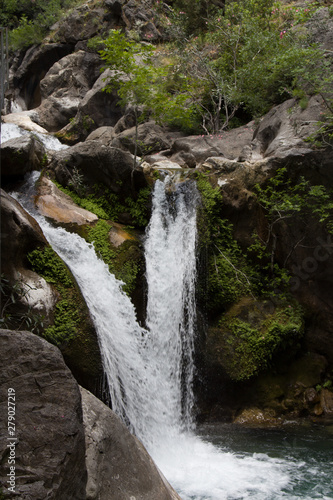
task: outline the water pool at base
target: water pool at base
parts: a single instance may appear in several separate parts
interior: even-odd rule
[[[333,425],[325,427],[320,425],[287,425],[281,428],[271,429],[252,429],[230,424],[206,424],[198,427],[196,431],[196,447],[189,445],[184,447],[183,455],[173,459],[173,466],[178,459],[178,474],[169,461],[169,470],[164,470],[183,500],[240,500],[249,498],[259,500],[300,499],[305,500],[320,499],[333,500]]]

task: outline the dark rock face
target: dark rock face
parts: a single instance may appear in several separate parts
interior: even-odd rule
[[[119,193],[125,197],[131,194],[132,188],[133,156],[129,153],[116,148],[108,147],[94,141],[87,141],[84,143],[79,143],[66,150],[58,152],[54,157],[49,167],[55,172],[57,180],[65,186],[71,177],[71,173],[75,167],[83,174],[88,185],[93,185],[97,183],[102,183],[109,188],[115,193]],[[147,185],[142,170],[138,168],[133,171],[133,181],[134,189],[137,190]]]
[[[11,277],[15,275],[16,270],[22,270],[26,265],[26,255],[38,246],[42,247],[47,244],[46,240],[37,222],[24,210],[16,200],[2,190],[1,191],[1,268],[2,272]]]
[[[29,135],[30,136],[23,136],[19,138],[15,138],[7,141],[1,145],[1,175],[4,182],[22,179],[27,172],[31,172],[33,170],[41,170],[43,160],[45,153],[45,149],[40,141]]]
[[[42,101],[41,105],[37,108],[39,123],[49,131],[57,131],[63,127],[76,115],[79,104],[99,76],[101,65],[99,55],[87,52],[81,50],[64,57],[55,63],[50,69],[40,83],[41,95]]]
[[[142,444],[137,438],[132,435],[116,415],[107,407],[86,390],[81,389],[83,416],[86,444],[86,461],[88,474],[87,489],[87,500],[123,500],[127,498],[136,498],[142,500],[180,500],[180,498],[161,475]]]
[[[0,375],[1,397],[0,409],[2,422],[7,423],[7,397],[9,387],[15,390],[15,438],[15,473],[16,477],[15,492],[18,498],[25,500],[32,499],[36,500],[55,499],[82,500],[86,498],[85,492],[86,478],[84,430],[82,420],[81,398],[78,386],[64,362],[59,350],[42,339],[28,332],[18,332],[0,329],[1,355],[1,368]],[[0,442],[2,460],[0,467],[2,478],[6,477],[9,471],[8,459],[10,451],[8,447],[8,430],[1,433]],[[10,484],[6,483],[4,490],[5,498],[8,497],[7,489]]]
[[[23,60],[16,71],[13,77],[13,83],[17,90],[18,95],[23,99],[27,109],[32,109],[39,105],[41,101],[41,97],[39,84],[40,80],[44,77],[49,68],[57,61],[71,52],[72,48],[69,44],[50,43],[37,46],[33,46],[27,50]]]

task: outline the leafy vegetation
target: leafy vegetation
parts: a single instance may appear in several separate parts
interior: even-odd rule
[[[110,272],[114,274],[116,278],[124,282],[123,290],[130,295],[134,290],[137,284],[136,280],[140,269],[140,262],[142,258],[142,254],[138,249],[137,243],[135,239],[124,242],[118,249],[112,248],[110,243],[109,234],[111,227],[107,221],[103,220],[99,220],[95,226],[88,229],[87,237],[87,241],[93,243],[96,253],[109,267]]]
[[[283,290],[289,282],[289,274],[277,265],[275,255],[278,231],[290,224],[304,226],[303,234],[305,235],[307,230],[306,225],[315,220],[320,224],[324,225],[329,232],[333,232],[333,193],[329,191],[322,185],[312,185],[303,176],[293,181],[288,175],[286,167],[278,170],[275,176],[271,178],[266,186],[255,185],[258,202],[264,210],[268,224],[266,238],[260,238],[258,234],[254,234],[254,244],[248,248],[248,252],[254,259],[258,259],[262,276],[260,280],[264,283],[268,281],[272,290],[277,289]],[[294,246],[293,250],[303,241],[304,236]],[[282,265],[286,266],[288,257]]]
[[[42,336],[55,345],[60,345],[68,343],[77,334],[83,315],[80,315],[80,307],[82,307],[82,300],[69,271],[63,262],[51,247],[46,246],[43,250],[39,249],[34,250],[27,255],[28,259],[32,266],[33,270],[43,277],[46,281],[54,285],[60,296],[60,300],[56,304],[54,315],[54,324],[48,327],[43,331]]]
[[[142,44],[128,38],[118,30],[111,30],[108,38],[103,41],[104,48],[98,52],[105,63],[104,69],[108,68],[115,71],[107,78],[107,83],[104,90],[111,93],[116,88],[119,98],[119,106],[130,105],[134,112],[136,131],[135,139],[134,166],[136,162],[138,139],[138,125],[148,114],[157,120],[182,127],[190,127],[192,122],[193,108],[188,102],[188,95],[181,92],[168,92],[165,84],[165,80],[168,70],[168,66],[156,62],[156,50],[153,45],[146,43]]]
[[[213,188],[206,176],[200,175],[197,180],[197,185],[202,197],[202,206],[199,216],[199,237],[202,247],[202,251],[206,253],[208,278],[207,282],[201,283],[199,291],[207,309],[212,313],[219,313],[243,296],[255,292],[255,272],[245,257],[233,235],[233,228],[229,221],[222,216],[222,196],[218,188]]]
[[[63,12],[78,3],[78,0],[52,0],[46,2],[42,0],[0,0],[0,25],[10,27],[10,45],[13,50],[22,49],[34,44],[41,43],[48,32],[50,27],[58,20]]]
[[[277,307],[271,316],[263,314],[258,304],[256,312],[256,306],[252,301],[244,318],[244,311],[239,315],[235,315],[232,309],[224,316],[219,325],[223,335],[223,351],[224,365],[231,379],[239,381],[249,379],[269,366],[273,357],[282,351],[293,349],[303,334],[303,313],[299,306],[290,304],[286,307]]]

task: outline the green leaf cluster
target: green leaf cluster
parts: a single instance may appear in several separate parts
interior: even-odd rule
[[[0,0],[0,26],[7,26],[10,30],[10,45],[13,50],[17,50],[25,48],[31,45],[40,43],[48,32],[50,27],[59,19],[63,11],[76,4],[78,0],[51,0],[46,2],[42,0]]]
[[[271,224],[275,224],[281,220],[285,222],[298,215],[316,217],[320,223],[324,223],[329,227],[331,226],[333,214],[333,192],[328,190],[322,185],[311,185],[310,181],[306,180],[304,176],[300,176],[296,181],[291,179],[285,167],[277,170],[276,174],[270,180],[266,187],[261,187],[258,183],[255,187],[258,201],[265,211]]]
[[[312,89],[302,83],[302,78],[308,82],[310,73],[313,80],[323,81],[325,75],[324,64],[317,61],[325,61],[323,51],[310,43],[305,29],[295,30],[295,25],[302,26],[320,5],[316,1],[305,7],[287,7],[272,0],[242,0],[226,2],[225,7],[219,11],[207,9],[207,15],[205,19],[206,29],[195,36],[182,28],[181,18],[189,19],[196,11],[184,0],[184,12],[178,12],[177,29],[171,30],[174,37],[170,50],[173,54],[173,76],[175,82],[186,81],[184,92],[202,120],[202,126],[207,133],[214,133],[232,125],[233,118],[238,115],[248,120],[261,115],[268,111],[272,105],[282,102],[298,90],[306,94],[301,101],[302,106],[306,106],[307,100],[306,96],[318,92],[319,85],[312,85]]]
[[[182,88],[169,92],[166,85],[168,72],[170,71],[169,65],[158,62],[156,48],[150,44],[137,42],[128,38],[118,30],[111,30],[108,38],[103,40],[104,48],[98,52],[105,63],[104,70],[109,68],[112,72],[106,79],[107,83],[103,90],[110,93],[116,88],[119,99],[119,105],[124,106],[129,105],[133,107],[137,125],[139,121],[144,120],[148,114],[159,122],[190,129],[195,119],[195,109],[189,99],[188,93]]]

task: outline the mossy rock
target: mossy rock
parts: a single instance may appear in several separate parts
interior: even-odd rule
[[[303,334],[303,316],[300,308],[296,303],[271,307],[273,305],[267,301],[260,301],[249,297],[245,297],[231,308],[220,320],[218,326],[208,331],[207,347],[208,362],[220,364],[229,378],[235,381],[243,381],[253,377],[273,363],[278,353],[288,351],[293,354]]]
[[[54,313],[53,324],[44,329],[41,336],[51,343],[59,347],[67,364],[80,384],[93,392],[96,392],[97,381],[102,375],[102,365],[96,331],[91,320],[87,306],[76,282],[67,266],[49,245],[42,248],[36,249],[28,254],[28,259],[33,270],[55,287],[59,296]]]

